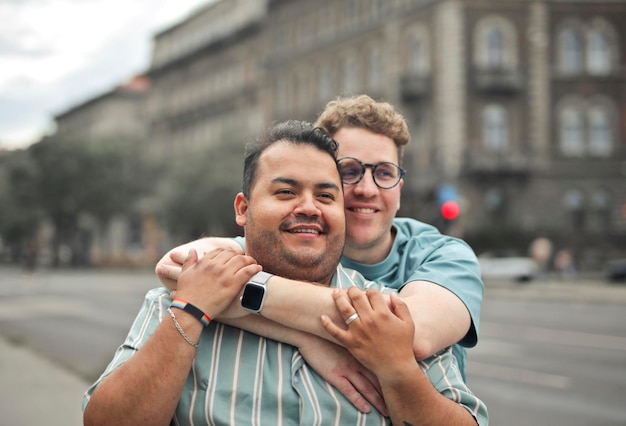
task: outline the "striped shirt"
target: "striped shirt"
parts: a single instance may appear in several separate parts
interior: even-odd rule
[[[203,330],[198,351],[180,398],[173,421],[177,425],[388,425],[389,420],[373,409],[369,414],[360,413],[346,398],[307,365],[297,349],[293,346],[261,337],[236,328],[213,322]],[[83,411],[92,394],[102,380],[139,350],[166,316],[172,299],[165,287],[149,291],[123,345],[118,348],[113,359],[102,375],[88,390],[83,399]],[[486,418],[485,405],[471,393],[462,380],[450,351],[446,351],[419,363],[439,392],[463,405],[478,419]],[[362,278],[358,273],[339,267],[330,286],[342,288],[356,285],[363,289],[375,288],[386,293],[392,291]]]

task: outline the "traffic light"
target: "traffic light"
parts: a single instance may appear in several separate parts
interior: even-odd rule
[[[460,207],[457,201],[453,200],[449,200],[441,204],[440,211],[442,217],[447,221],[452,221],[458,218],[460,211]]]

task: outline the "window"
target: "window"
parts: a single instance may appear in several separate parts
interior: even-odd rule
[[[573,156],[580,157],[584,155],[585,148],[583,115],[580,109],[574,106],[568,106],[562,109],[559,117],[560,139],[560,149],[563,154],[567,156]]]
[[[609,115],[607,109],[599,105],[594,105],[589,108],[588,113],[589,135],[589,154],[594,156],[607,157],[611,155],[612,151],[612,135]]]
[[[590,74],[599,75],[607,75],[611,70],[611,56],[610,45],[608,36],[604,30],[600,28],[592,28],[588,35],[588,44],[587,69]]]
[[[483,146],[487,151],[496,152],[502,152],[506,150],[508,146],[508,115],[506,109],[500,105],[492,104],[484,108],[482,114],[483,142]]]
[[[595,230],[607,232],[611,230],[611,195],[607,190],[600,188],[594,191],[591,198],[592,216],[592,221],[591,225]]]
[[[582,71],[583,65],[583,58],[584,54],[583,47],[583,41],[580,33],[572,28],[565,28],[561,33],[558,40],[559,58],[559,66],[561,71],[565,73],[577,73]]]
[[[327,102],[333,97],[334,93],[332,78],[332,71],[329,65],[324,64],[319,67],[319,100],[323,102]]]
[[[383,87],[383,83],[384,79],[383,70],[384,61],[382,55],[381,49],[374,45],[369,51],[368,60],[368,87],[371,89],[379,89]]]
[[[421,28],[413,28],[410,33],[406,35],[406,43],[407,71],[412,74],[422,76],[427,75],[429,68],[429,63],[428,34],[425,28]]]
[[[504,41],[504,36],[501,30],[496,27],[488,32],[486,39],[486,67],[489,69],[503,69],[505,64]]]
[[[600,157],[606,158],[612,155],[614,149],[615,129],[615,110],[610,99],[599,96],[588,99],[577,96],[573,96],[563,101],[558,113],[559,143],[560,152],[565,156],[581,158],[585,156]]]
[[[344,59],[342,67],[343,67],[342,72],[343,77],[342,80],[342,87],[343,91],[347,94],[353,94],[357,92],[359,88],[358,75],[358,68],[356,58],[352,55],[347,55]]]
[[[486,70],[511,70],[518,66],[518,58],[517,33],[515,28],[508,19],[495,15],[482,18],[477,24],[474,33],[474,64],[477,69]]]
[[[576,189],[570,189],[565,195],[563,200],[564,206],[566,210],[569,214],[571,218],[571,224],[572,228],[576,230],[580,230],[584,229],[585,224],[584,205],[584,198],[583,194],[580,190]]]

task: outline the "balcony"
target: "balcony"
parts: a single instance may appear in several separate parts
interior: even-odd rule
[[[532,162],[530,156],[517,153],[513,153],[499,152],[495,153],[481,152],[474,152],[466,157],[466,161],[464,168],[466,173],[475,176],[484,176],[503,177],[507,176],[514,177],[526,177],[532,172]]]
[[[403,75],[400,80],[400,96],[403,101],[418,101],[430,95],[431,91],[432,79],[428,75],[412,73]]]
[[[516,93],[522,90],[524,85],[521,71],[518,69],[511,69],[498,68],[494,69],[474,69],[474,85],[476,89],[482,92],[499,93]]]

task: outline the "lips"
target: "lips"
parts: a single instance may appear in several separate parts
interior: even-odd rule
[[[379,209],[372,207],[360,207],[350,206],[352,207],[347,207],[348,210],[355,213],[367,214],[371,214],[375,213],[379,211]]]
[[[315,229],[305,228],[300,228],[298,229],[288,230],[288,232],[293,233],[304,233],[317,235],[321,232]]]
[[[305,223],[299,222],[286,222],[280,225],[280,230],[283,231],[296,234],[308,234],[317,235],[324,234],[328,232],[327,226],[325,226],[317,222],[312,223],[310,222]]]

